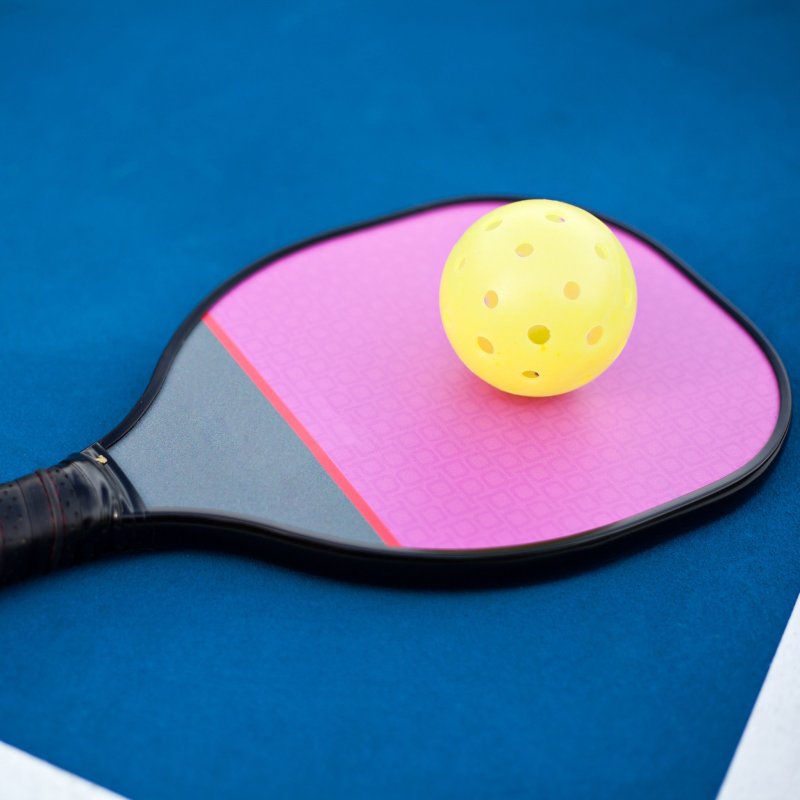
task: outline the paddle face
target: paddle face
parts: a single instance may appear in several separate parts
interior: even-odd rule
[[[489,558],[494,555],[552,553],[617,536],[734,490],[760,472],[776,454],[788,426],[789,394],[784,371],[768,343],[723,300],[659,247],[610,222],[632,261],[639,292],[637,319],[627,348],[606,373],[578,391],[549,399],[505,395],[471,375],[450,348],[438,317],[438,284],[447,255],[460,234],[477,218],[506,201],[486,200],[443,204],[330,235],[262,261],[201,307],[177,334],[138,410],[102,443],[138,492],[148,512],[177,519],[198,514],[309,541],[394,555]]]

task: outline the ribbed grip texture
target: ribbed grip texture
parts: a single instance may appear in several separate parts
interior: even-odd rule
[[[43,469],[0,486],[0,583],[7,583],[50,571],[60,566],[86,560],[111,551],[128,547],[122,519],[135,517],[142,505],[135,492],[105,451],[95,445],[48,469]]]

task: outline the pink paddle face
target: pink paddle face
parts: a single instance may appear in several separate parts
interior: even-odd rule
[[[720,483],[754,467],[774,439],[781,401],[776,371],[759,343],[733,316],[658,249],[622,229],[615,229],[634,266],[639,294],[637,319],[628,346],[612,367],[596,381],[571,394],[545,399],[509,396],[481,382],[461,364],[446,340],[438,314],[438,286],[443,265],[453,244],[471,223],[500,202],[469,202],[442,206],[328,238],[281,257],[243,280],[212,306],[189,339],[205,336],[217,345],[268,414],[277,419],[311,466],[295,466],[290,455],[274,465],[301,478],[317,469],[331,487],[329,501],[313,490],[292,493],[291,484],[274,508],[255,510],[231,490],[206,504],[213,511],[242,513],[304,530],[318,539],[352,541],[349,518],[369,532],[358,540],[369,547],[429,550],[476,550],[540,544],[628,524],[682,505],[723,487]],[[238,456],[247,463],[272,446],[249,424]],[[220,379],[204,391],[231,395],[220,407],[235,408],[238,390]],[[189,507],[194,501],[181,502],[140,489],[149,506]],[[303,514],[313,505],[318,513],[311,523]],[[130,473],[123,451],[116,456]],[[345,505],[353,518],[338,513]]]

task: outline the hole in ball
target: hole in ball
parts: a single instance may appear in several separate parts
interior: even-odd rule
[[[539,377],[540,373],[536,371],[532,370],[525,370],[522,374],[524,378],[530,379],[534,379]]]
[[[521,257],[527,257],[531,255],[533,251],[533,246],[529,243],[525,242],[519,244],[515,249],[516,254]]]
[[[605,246],[599,243],[595,244],[595,252],[599,258],[604,259],[608,258],[608,252]]]
[[[480,349],[485,353],[490,354],[494,352],[494,348],[490,340],[482,336],[477,338],[477,342]]]
[[[564,223],[566,219],[559,214],[555,213],[551,213],[546,215],[546,219],[551,222],[558,223]]]
[[[484,303],[488,308],[492,309],[496,307],[498,303],[498,296],[496,292],[490,289],[484,296]]]
[[[546,343],[550,337],[550,331],[545,325],[535,325],[528,329],[528,337],[532,343],[541,345]]]
[[[496,218],[488,223],[485,227],[485,231],[490,231],[495,229],[500,226],[502,222],[502,218]]]
[[[580,287],[578,283],[570,281],[564,285],[563,290],[565,297],[571,300],[574,300],[578,298],[580,294]]]
[[[604,331],[602,326],[599,325],[594,327],[588,332],[586,336],[586,340],[589,345],[595,345],[601,340]]]

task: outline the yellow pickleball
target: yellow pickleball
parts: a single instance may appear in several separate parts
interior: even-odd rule
[[[620,241],[604,223],[585,210],[562,202],[538,199],[511,203],[491,211],[468,228],[454,246],[446,262],[440,285],[440,310],[445,332],[456,354],[473,373],[498,389],[518,395],[549,396],[572,391],[599,377],[624,349],[634,323],[637,301],[636,281],[631,263]]]

